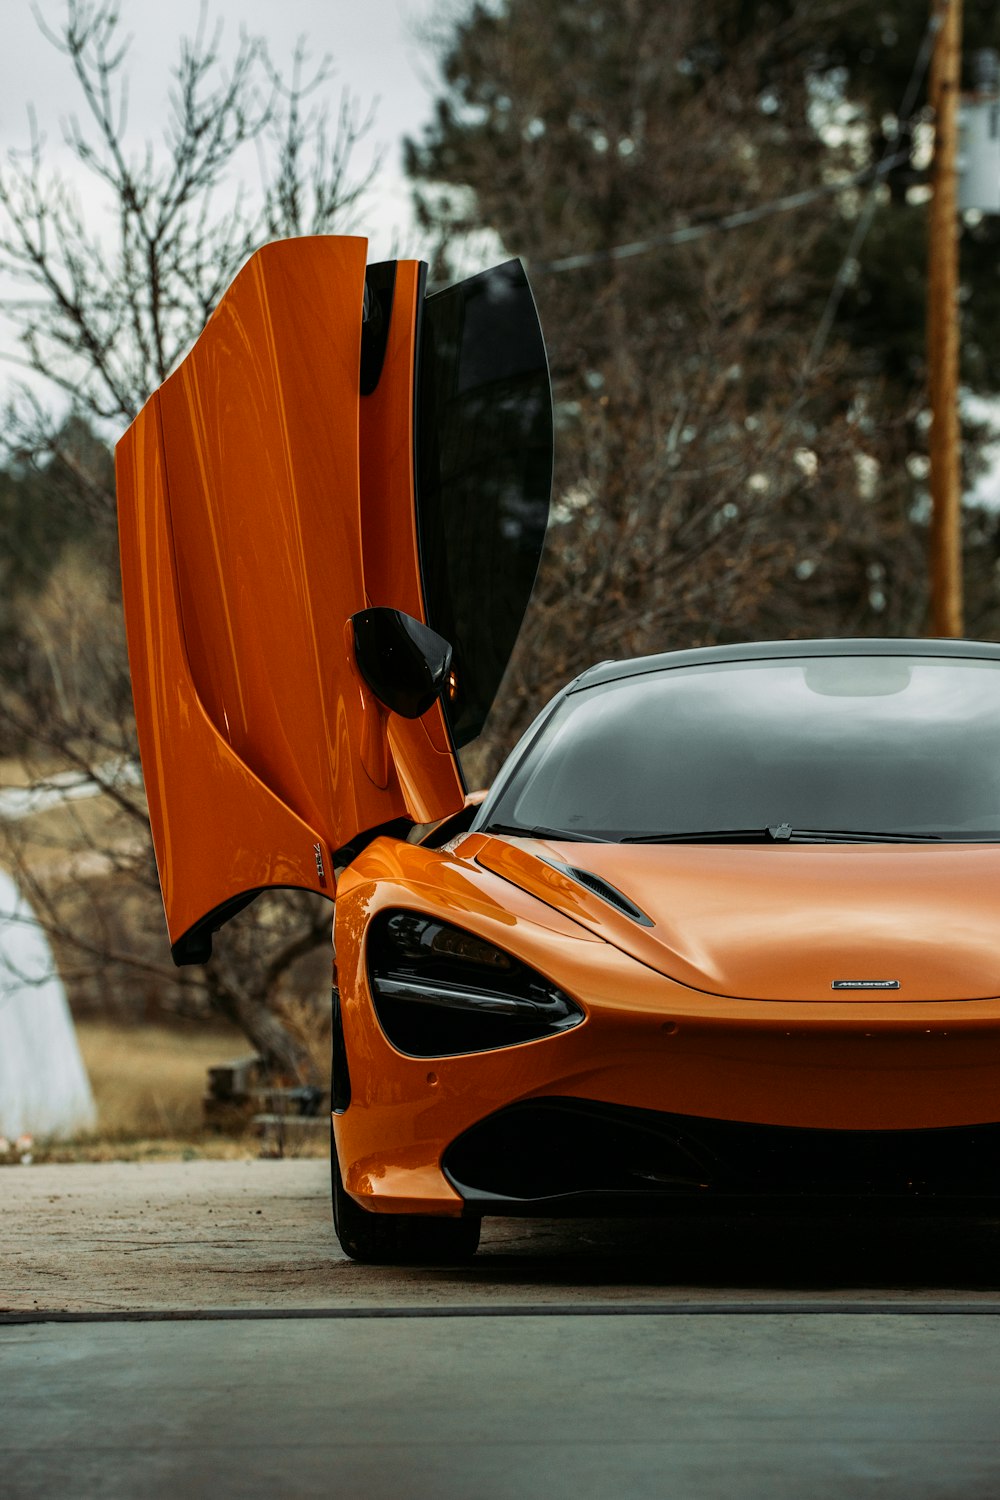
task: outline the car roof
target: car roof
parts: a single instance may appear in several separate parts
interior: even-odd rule
[[[619,679],[688,666],[787,658],[849,656],[909,656],[983,659],[1000,663],[1000,644],[955,638],[829,638],[820,639],[765,641],[703,647],[667,652],[619,661],[609,660],[595,665],[572,682],[567,691],[574,692]]]

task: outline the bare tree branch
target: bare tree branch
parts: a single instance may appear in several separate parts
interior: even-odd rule
[[[205,6],[195,36],[183,44],[173,75],[165,146],[148,143],[136,154],[127,144],[129,38],[122,33],[119,7],[111,0],[67,0],[64,25],[57,29],[36,9],[38,25],[69,63],[85,109],[63,121],[63,139],[115,208],[113,239],[91,231],[66,184],[45,166],[45,143],[32,117],[27,152],[11,152],[0,172],[0,268],[33,290],[32,307],[15,298],[2,304],[33,370],[73,397],[77,408],[102,421],[125,426],[186,350],[247,256],[265,239],[292,234],[330,232],[342,226],[370,184],[378,165],[377,154],[358,178],[351,175],[352,160],[374,117],[344,91],[334,124],[322,99],[333,70],[328,57],[309,73],[304,43],[296,44],[287,81],[260,39],[242,33],[227,64],[223,59],[221,22],[211,27]],[[256,147],[261,181],[258,194],[249,193],[236,174],[244,147]]]
[[[353,160],[374,119],[345,89],[332,112],[326,101],[334,68],[329,57],[311,67],[304,39],[296,43],[287,75],[258,38],[242,32],[227,54],[222,25],[203,4],[195,34],[183,43],[172,71],[165,142],[133,145],[128,135],[130,41],[116,0],[66,0],[61,23],[36,5],[35,20],[67,66],[79,104],[62,121],[63,140],[113,214],[95,225],[49,162],[47,143],[31,113],[26,146],[0,162],[0,267],[16,288],[0,305],[20,344],[16,358],[105,432],[123,429],[188,348],[248,255],[265,239],[344,228],[378,169],[377,155],[356,175]],[[93,466],[67,426],[51,423],[36,392],[24,388],[8,414],[4,440],[10,466],[47,492],[57,483],[86,540],[50,562],[47,586],[2,613],[16,642],[18,668],[0,702],[0,742],[16,747],[42,781],[53,769],[77,772],[98,795],[60,808],[55,833],[46,833],[44,817],[0,824],[6,856],[62,955],[93,983],[117,974],[148,982],[169,998],[200,996],[239,1025],[279,1071],[310,1082],[313,1063],[281,1012],[299,968],[329,942],[329,907],[279,895],[242,914],[220,938],[210,964],[179,974],[162,961],[166,943],[143,795],[126,771],[138,763],[116,577],[113,573],[114,499],[108,464]],[[241,176],[256,154],[259,182],[248,185]]]

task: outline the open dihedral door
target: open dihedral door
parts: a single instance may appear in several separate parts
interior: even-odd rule
[[[516,262],[497,270],[466,307],[456,287],[424,302],[422,266],[407,261],[366,270],[364,238],[315,237],[266,245],[243,268],[187,358],[154,394],[117,447],[117,468],[124,600],[139,742],[173,957],[182,964],[207,958],[214,929],[267,887],[299,887],[334,896],[334,856],[381,826],[432,821],[462,808],[465,793],[454,745],[478,730],[523,615],[540,552],[551,465],[551,421],[543,345],[523,272]],[[387,710],[358,666],[355,625],[372,608],[399,611],[459,641],[446,696],[412,719]],[[476,435],[486,422],[505,443],[518,437],[508,415],[520,392],[523,457],[494,468]],[[524,332],[516,356],[496,332],[515,305]],[[516,493],[528,471],[535,499]],[[428,498],[418,502],[418,469]]]

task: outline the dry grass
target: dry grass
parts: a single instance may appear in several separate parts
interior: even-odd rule
[[[77,1027],[78,1040],[97,1103],[100,1135],[106,1140],[183,1136],[199,1133],[202,1128],[201,1099],[205,1091],[207,1067],[247,1054],[247,1040],[234,1029],[145,1026],[122,1026],[96,1021],[80,1021]]]
[[[68,1142],[34,1143],[29,1160],[34,1163],[74,1163],[211,1160],[251,1160],[261,1156],[260,1144],[255,1135],[234,1136],[203,1133],[186,1137],[141,1138],[110,1141],[96,1135]],[[304,1150],[293,1153],[300,1156],[312,1154]]]
[[[244,1159],[260,1155],[260,1141],[251,1131],[235,1136],[205,1129],[201,1117],[208,1067],[248,1054],[248,1042],[237,1030],[212,1027],[120,1026],[104,1022],[79,1021],[76,1031],[98,1108],[98,1127],[94,1133],[71,1142],[37,1143],[33,1155],[35,1161],[142,1160],[188,1158]],[[288,1143],[285,1155],[322,1156],[328,1150],[325,1136],[317,1131],[317,1138]]]

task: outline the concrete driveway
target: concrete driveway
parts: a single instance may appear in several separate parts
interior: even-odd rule
[[[776,1219],[741,1222],[486,1220],[480,1252],[469,1268],[427,1271],[360,1267],[343,1258],[332,1230],[326,1162],[313,1160],[19,1166],[0,1170],[0,1311],[250,1308],[278,1309],[420,1305],[651,1304],[669,1300],[822,1300],[872,1303],[911,1298],[992,1301],[1000,1297],[1000,1226],[939,1221],[848,1222]]]
[[[768,1221],[721,1223],[499,1221],[488,1225],[480,1257],[466,1270],[404,1271],[356,1267],[341,1257],[330,1228],[325,1164],[303,1161],[7,1168],[0,1184],[0,1487],[6,1500],[67,1495],[74,1500],[346,1496],[360,1500],[584,1500],[611,1495],[696,1500],[995,1500],[1000,1491],[1000,1247],[995,1225]]]

